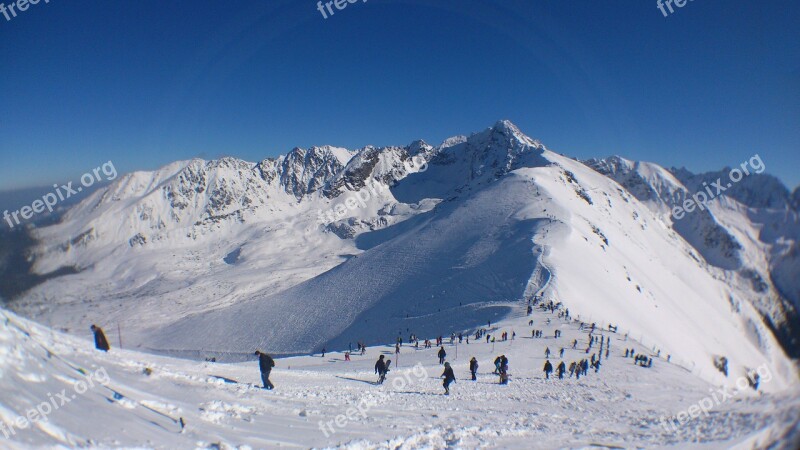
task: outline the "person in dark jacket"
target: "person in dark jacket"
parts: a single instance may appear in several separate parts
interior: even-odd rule
[[[101,328],[93,324],[90,328],[94,335],[96,349],[106,352],[110,350],[110,346],[104,333]]]
[[[272,368],[275,366],[275,362],[271,356],[256,349],[255,353],[259,358],[259,366],[264,389],[270,390],[274,389],[274,386],[269,379]]]
[[[439,358],[439,363],[440,365],[445,363],[446,352],[443,346],[442,346],[438,352],[437,354]]]
[[[562,360],[559,365],[557,367],[557,372],[559,379],[563,379],[564,375],[564,374],[566,371],[566,366],[564,362]]]
[[[471,357],[469,369],[471,373],[472,377],[472,381],[476,381],[477,380],[476,375],[478,368],[478,363],[475,357]]]
[[[449,385],[456,380],[453,370],[448,362],[444,363],[445,368],[443,373],[440,377],[444,377],[443,386],[445,390],[445,395],[449,395]]]
[[[547,360],[544,366],[544,371],[546,375],[546,379],[549,379],[550,372],[551,374],[553,370],[553,367],[549,360]]]
[[[385,377],[387,370],[387,366],[384,360],[384,355],[380,355],[375,365],[375,373],[379,375],[379,378],[377,384],[382,384],[385,379]]]

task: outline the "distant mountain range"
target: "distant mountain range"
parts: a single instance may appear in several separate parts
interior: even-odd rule
[[[436,146],[419,141],[404,147],[346,149],[326,146],[292,150],[289,154],[255,163],[234,159],[177,161],[156,171],[125,174],[69,209],[58,224],[33,229],[29,262],[38,276],[70,268],[78,273],[48,279],[16,297],[10,305],[18,312],[67,330],[88,327],[89,323],[120,324],[129,346],[189,357],[241,358],[258,347],[286,355],[347,346],[351,341],[386,342],[410,332],[429,337],[476,328],[505,315],[538,292],[570,309],[574,316],[605,326],[612,324],[709,379],[722,377],[712,363],[722,355],[741,374],[765,362],[786,380],[797,379],[796,359],[800,356],[800,233],[798,189],[792,193],[771,175],[750,174],[707,205],[676,221],[670,211],[709,182],[728,175],[728,170],[701,174],[617,157],[579,161],[551,152],[506,120],[473,135],[453,137]],[[330,220],[319,220],[328,211],[345,211]]]

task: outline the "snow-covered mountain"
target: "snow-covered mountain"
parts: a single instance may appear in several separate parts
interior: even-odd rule
[[[752,173],[727,187],[723,195],[710,200],[704,210],[697,209],[678,220],[672,218],[669,225],[697,250],[707,262],[726,271],[757,294],[754,304],[770,327],[776,333],[788,352],[795,358],[800,357],[800,270],[800,221],[798,210],[785,186],[776,178],[765,173]],[[587,165],[615,180],[629,192],[655,212],[665,215],[698,192],[709,192],[704,188],[720,179],[726,184],[732,168],[700,174],[693,174],[685,169],[666,169],[651,163],[630,161],[617,156],[604,159],[586,161]]]
[[[79,273],[51,279],[25,293],[11,304],[18,312],[72,332],[94,322],[119,326],[127,346],[193,357],[243,358],[258,346],[283,355],[346,347],[351,342],[383,343],[410,332],[429,336],[470,329],[505,316],[536,293],[570,308],[572,315],[606,328],[610,324],[711,382],[726,383],[764,363],[777,375],[773,390],[797,381],[796,365],[786,353],[797,356],[798,240],[797,201],[771,183],[763,193],[755,182],[714,201],[709,211],[673,221],[669,211],[705,178],[619,158],[581,162],[553,153],[505,120],[479,133],[451,138],[436,147],[417,141],[405,147],[365,148],[354,151],[331,147],[293,150],[287,155],[254,163],[233,159],[178,161],[157,171],[127,174],[72,209],[59,224],[33,231],[39,243],[33,254],[35,271],[42,274],[73,266]],[[730,363],[728,378],[715,367],[723,357]]]

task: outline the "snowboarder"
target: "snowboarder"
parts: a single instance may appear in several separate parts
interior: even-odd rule
[[[102,329],[94,324],[89,328],[94,334],[95,343],[96,349],[106,352],[110,350],[110,346]]]
[[[256,350],[255,353],[259,358],[259,366],[264,389],[270,390],[274,389],[274,386],[269,379],[270,375],[272,369],[275,365],[273,358],[269,355],[260,351],[261,350]]]
[[[476,374],[478,369],[478,363],[475,357],[472,357],[470,361],[469,369],[471,373],[472,378],[472,382],[477,380]]]
[[[546,362],[543,369],[546,375],[546,379],[550,379],[549,378],[550,373],[552,373],[553,369],[552,365],[549,360],[546,360]]]
[[[439,377],[444,377],[443,386],[445,390],[445,395],[449,395],[449,385],[456,380],[453,370],[448,362],[444,363],[445,368],[443,374]]]
[[[443,346],[442,346],[438,352],[437,354],[439,358],[439,363],[440,365],[445,364],[445,358],[447,353],[446,352]]]

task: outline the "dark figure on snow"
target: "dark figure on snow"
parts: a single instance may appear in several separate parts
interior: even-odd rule
[[[453,370],[449,363],[444,363],[444,373],[439,377],[444,377],[443,386],[445,390],[445,395],[449,395],[449,385],[456,380]]]
[[[386,374],[388,371],[388,366],[386,361],[384,361],[384,355],[380,355],[375,365],[374,370],[375,368],[375,373],[379,375],[378,384],[382,384],[385,380]]]
[[[499,373],[501,368],[502,362],[502,356],[498,356],[494,361],[495,369],[494,373],[497,374]]]
[[[577,344],[578,342],[576,338],[573,342],[572,349],[576,349]]]
[[[477,375],[478,366],[479,366],[477,361],[475,357],[472,357],[470,361],[469,369],[471,373],[472,381],[476,381],[477,380],[476,373]]]
[[[576,368],[576,362],[572,361],[569,367],[570,377],[571,378],[575,372]]]
[[[546,347],[545,354],[546,358],[549,358],[551,352],[550,351],[549,347]]]
[[[96,349],[106,352],[110,350],[110,346],[102,329],[99,327],[93,324],[90,328],[94,335]]]
[[[565,371],[566,371],[566,366],[564,362],[562,360],[559,365],[557,367],[557,371],[558,377],[559,379],[563,379]]]
[[[445,363],[446,352],[443,346],[442,346],[438,352],[437,354],[439,358],[439,363],[440,365]]]
[[[546,379],[549,379],[550,372],[551,374],[553,370],[553,367],[549,360],[547,360],[544,366],[544,369],[543,369],[546,375]]]
[[[561,348],[560,351],[560,357],[563,358],[564,352],[564,348]]]
[[[273,358],[269,355],[260,351],[261,350],[256,350],[255,353],[259,358],[259,366],[264,389],[270,390],[274,389],[274,385],[269,381],[270,374],[272,369],[275,365]]]

